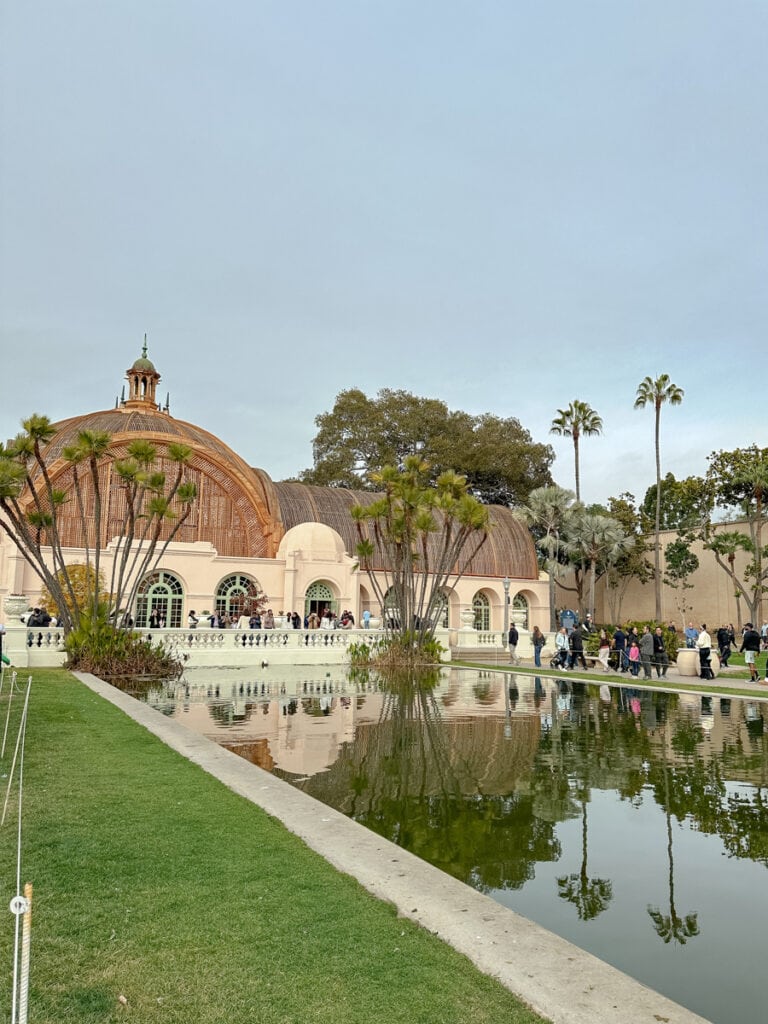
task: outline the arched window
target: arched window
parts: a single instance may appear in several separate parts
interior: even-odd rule
[[[334,597],[333,593],[328,584],[321,581],[317,581],[309,586],[305,594],[305,616],[313,612],[321,616],[325,608],[338,613],[337,603]]]
[[[524,629],[528,629],[528,618],[529,606],[525,597],[521,594],[517,594],[512,603],[513,613],[519,614],[513,614],[513,618],[516,624]]]
[[[490,603],[488,597],[481,592],[477,592],[473,599],[473,608],[475,615],[475,627],[477,630],[486,631],[490,630]]]
[[[155,608],[167,628],[182,628],[183,588],[179,579],[171,573],[160,569],[148,575],[139,586],[136,605],[136,625],[139,629],[147,627],[151,611]]]
[[[261,609],[268,599],[258,582],[242,574],[232,574],[221,581],[216,591],[215,598],[215,611],[221,616],[227,614],[232,618],[236,619],[243,615],[250,615]]]

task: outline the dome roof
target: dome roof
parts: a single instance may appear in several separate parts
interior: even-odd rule
[[[148,358],[140,357],[135,360],[130,370],[146,371],[154,373],[157,372],[152,362]]]
[[[144,342],[141,356],[137,358],[128,372],[129,374],[133,371],[146,372],[157,374],[157,371],[153,363],[147,358],[147,338],[145,333],[144,338]]]

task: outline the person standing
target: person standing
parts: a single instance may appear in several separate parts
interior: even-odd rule
[[[535,667],[541,668],[541,652],[546,642],[546,638],[542,633],[538,626],[534,626],[532,636],[532,640],[534,651],[534,657]]]
[[[700,678],[705,680],[714,679],[714,674],[711,668],[711,637],[707,631],[706,624],[703,623],[696,639],[696,648],[698,649],[700,660]]]
[[[654,631],[653,640],[653,662],[656,668],[657,678],[661,677],[666,678],[669,664],[669,658],[664,646],[664,642],[662,629],[659,625]]]
[[[640,653],[640,658],[644,673],[644,679],[652,679],[652,673],[651,668],[654,651],[654,639],[651,633],[648,625],[644,625],[639,645]]]
[[[578,624],[574,626],[569,638],[570,655],[569,664],[569,668],[573,669],[579,660],[586,671],[587,665],[584,657],[583,636],[581,628]]]
[[[619,625],[614,633],[612,644],[617,656],[617,668],[624,674],[628,669],[628,659],[626,654],[627,642],[627,638],[625,633]]]
[[[689,648],[695,648],[697,645],[696,641],[700,632],[694,627],[691,621],[688,625],[685,629],[684,633],[686,641],[686,646]]]
[[[759,671],[757,663],[757,659],[761,645],[761,636],[754,628],[752,622],[746,623],[741,645],[739,651],[744,653],[745,659],[745,663],[748,667],[750,671],[750,681],[755,682],[759,682]],[[766,668],[766,681],[768,681],[768,662]]]
[[[510,659],[510,664],[515,665],[517,664],[517,647],[519,640],[519,633],[515,624],[513,622],[509,629],[508,640]]]
[[[569,646],[566,628],[562,626],[556,635],[556,648],[559,665],[557,666],[564,669],[568,667],[568,652]]]
[[[640,651],[637,638],[634,635],[631,639],[629,648],[628,659],[632,676],[637,677],[639,671],[640,661]]]
[[[367,630],[370,628],[370,624],[371,614],[370,610],[366,608],[363,612],[362,616],[363,622],[363,628]]]

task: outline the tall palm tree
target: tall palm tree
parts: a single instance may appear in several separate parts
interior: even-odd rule
[[[576,500],[580,501],[579,441],[582,436],[586,437],[599,435],[602,431],[603,424],[601,418],[589,404],[578,400],[573,400],[567,409],[557,409],[558,415],[553,419],[550,430],[550,434],[571,437],[573,441],[575,461],[575,484]]]
[[[667,401],[671,405],[680,405],[684,395],[684,390],[672,383],[667,374],[663,374],[654,380],[647,375],[638,386],[634,405],[635,409],[645,408],[648,404],[652,405],[655,411],[656,496],[654,561],[655,577],[655,620],[660,623],[662,614],[661,599],[660,544],[659,545],[661,492],[660,435],[660,417],[662,405]]]

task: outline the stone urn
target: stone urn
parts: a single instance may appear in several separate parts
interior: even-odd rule
[[[369,620],[369,629],[374,629],[378,630],[381,625],[381,619],[375,616],[371,616]]]
[[[26,595],[15,594],[11,594],[4,598],[4,610],[7,619],[13,620],[20,619],[21,615],[29,609],[29,603]]]
[[[698,649],[692,648],[680,648],[677,654],[677,665],[678,671],[681,676],[695,678],[700,676],[700,661]],[[716,678],[720,670],[720,659],[717,651],[712,650],[711,655],[711,669]]]
[[[474,609],[466,608],[460,612],[460,620],[463,629],[471,629],[475,628],[475,614]]]

